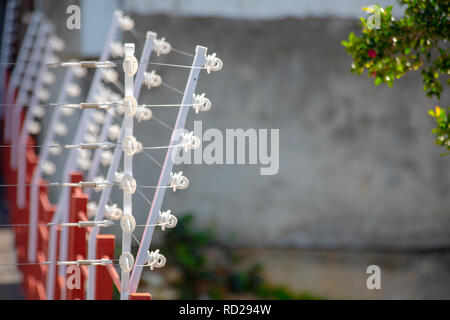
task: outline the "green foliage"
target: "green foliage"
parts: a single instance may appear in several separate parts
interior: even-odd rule
[[[444,110],[437,106],[436,105],[435,110],[429,110],[429,115],[434,118],[437,124],[436,128],[434,128],[432,132],[436,137],[436,145],[442,146],[446,148],[446,150],[450,151],[450,113],[446,114],[448,109]],[[444,153],[441,155],[446,155],[449,153]]]
[[[362,35],[358,38],[354,33],[350,33],[347,41],[342,41],[343,45],[354,60],[351,66],[351,73],[362,74],[366,68],[369,75],[374,78],[374,82],[377,86],[384,83],[392,88],[394,80],[400,78],[409,71],[420,70],[423,80],[423,89],[428,97],[436,97],[440,99],[445,80],[450,86],[450,65],[448,39],[450,33],[449,20],[450,0],[399,0],[400,5],[406,5],[404,17],[397,20],[391,15],[392,7],[383,8],[378,6],[363,9],[371,14],[379,14],[380,28],[369,28],[367,19],[361,18]],[[437,127],[432,131],[436,136],[436,143],[441,146],[445,146],[449,151],[448,138],[449,130],[447,117],[445,111],[437,115],[432,110],[428,112],[436,119]]]
[[[380,28],[369,28],[367,19],[361,18],[362,33],[361,37],[357,37],[354,33],[350,33],[347,41],[341,41],[347,52],[353,56],[351,71],[357,74],[362,74],[366,68],[369,75],[374,78],[375,86],[384,83],[392,87],[394,80],[403,76],[406,72],[420,69],[423,78],[424,90],[429,97],[435,96],[439,98],[443,89],[440,76],[449,74],[450,61],[449,56],[450,51],[446,42],[450,32],[448,19],[450,7],[450,1],[429,0],[425,1],[419,0],[401,0],[399,4],[407,6],[403,18],[397,20],[391,15],[392,5],[384,9],[379,6],[364,9],[371,14],[379,14],[380,20]],[[448,78],[446,84],[450,84]]]
[[[193,223],[194,218],[192,214],[187,214],[178,219],[177,227],[166,233],[163,251],[172,265],[180,272],[180,277],[169,284],[176,288],[181,299],[197,299],[201,298],[222,299],[235,295],[249,295],[256,298],[271,299],[317,299],[318,297],[305,293],[296,294],[283,287],[274,287],[265,282],[261,275],[262,267],[257,264],[243,271],[237,271],[237,264],[240,259],[228,247],[220,245],[213,228],[200,229],[194,228]],[[212,250],[216,253],[213,258],[209,257],[207,252]]]

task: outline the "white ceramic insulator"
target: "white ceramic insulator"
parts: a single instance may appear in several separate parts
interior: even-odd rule
[[[49,148],[49,153],[54,156],[57,156],[61,154],[63,150],[61,146],[60,148],[59,146],[57,147],[53,147]],[[56,145],[56,143],[51,144],[54,145]]]
[[[144,72],[144,82],[145,84],[149,90],[153,87],[158,87],[160,86],[162,82],[162,78],[160,75],[156,74],[154,70],[150,71],[152,72]]]
[[[120,220],[123,215],[123,213],[122,209],[117,206],[117,204],[112,204],[114,205],[105,205],[106,216],[110,219],[113,220]]]
[[[116,83],[118,80],[119,75],[118,74],[115,70],[111,69],[104,69],[103,71],[102,69],[103,80],[108,83]]]
[[[111,138],[109,139],[114,141],[116,140],[120,137],[121,131],[121,127],[119,125],[115,124],[114,124],[110,126],[108,130],[108,137]]]
[[[106,167],[107,165],[108,167],[111,163],[113,158],[113,153],[109,150],[105,150],[101,152],[101,164]]]
[[[115,175],[115,181],[121,183],[119,182],[123,179],[124,175],[124,172],[120,172],[116,171],[114,175]]]
[[[133,29],[135,25],[135,24],[133,20],[130,16],[126,15],[128,16],[120,16],[118,20],[120,28],[125,31],[129,31]]]
[[[66,91],[67,89],[67,94],[72,97],[78,97],[81,93],[81,89],[78,85],[74,83],[71,83],[67,86]]]
[[[67,116],[65,117],[71,116],[75,113],[75,109],[73,108],[61,107],[61,112],[63,116]]]
[[[133,136],[127,136],[123,138],[122,143],[121,141],[123,151],[125,155],[132,156],[136,153],[138,147],[136,138]]]
[[[61,122],[58,122],[54,127],[55,134],[59,136],[65,136],[67,134],[68,130],[67,125]]]
[[[48,101],[50,98],[50,91],[45,88],[41,88],[41,89],[38,94],[38,97],[40,101]]]
[[[87,131],[92,134],[97,135],[99,133],[100,129],[98,125],[94,123],[89,123],[87,126]]]
[[[44,74],[43,79],[44,84],[49,85],[54,83],[55,81],[55,77],[54,73],[48,71]]]
[[[98,207],[97,203],[94,201],[89,201],[87,205],[87,215],[89,219],[93,219],[95,217]]]
[[[111,55],[114,57],[123,57],[124,55],[124,48],[122,43],[118,42],[114,42],[110,44]]]
[[[138,107],[136,112],[135,117],[138,122],[139,123],[143,121],[147,121],[151,119],[152,117],[152,112],[149,108],[145,107]]]
[[[93,112],[92,117],[96,123],[101,124],[103,124],[105,117],[105,116],[104,112],[96,110],[96,111]]]
[[[56,171],[56,167],[54,163],[49,161],[45,161],[42,165],[42,169],[43,171],[46,175],[53,175]]]
[[[165,256],[159,253],[159,249],[157,249],[157,250],[149,252],[148,253],[147,263],[152,271],[154,268],[160,268],[164,267],[166,263],[166,259]]]
[[[35,117],[37,118],[41,118],[45,115],[46,111],[45,107],[41,106],[35,106],[35,108],[32,108],[32,112]]]
[[[53,48],[55,51],[60,52],[64,50],[65,49],[65,45],[64,41],[60,38],[55,36],[52,36],[50,39],[50,44]]]
[[[81,157],[80,157],[77,159],[77,163],[80,168],[85,171],[89,170],[91,167],[91,160],[87,158]]]
[[[39,122],[36,121],[32,121],[28,123],[27,128],[29,133],[33,135],[35,135],[39,134],[41,130],[41,126]]]
[[[128,194],[134,194],[136,190],[137,186],[136,181],[133,177],[128,175],[124,175],[120,182],[120,186],[123,191]]]
[[[125,253],[122,253],[119,259],[119,263],[120,267],[123,272],[131,272],[133,268],[134,264],[134,258],[132,254],[128,252],[123,252]]]
[[[98,137],[99,136],[90,133],[86,133],[84,136],[85,142],[88,143],[97,143]]]

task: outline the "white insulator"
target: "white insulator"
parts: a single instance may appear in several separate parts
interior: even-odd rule
[[[119,265],[123,273],[124,272],[131,272],[133,268],[134,264],[134,258],[132,254],[128,252],[123,252],[120,257],[119,260]]]
[[[161,226],[162,231],[164,231],[166,227],[167,228],[174,228],[177,224],[177,218],[173,215],[171,214],[171,210],[169,210],[162,212],[160,210],[159,214],[159,218],[158,222]]]
[[[67,125],[61,122],[58,122],[54,127],[54,131],[56,135],[61,136],[65,136],[67,134],[68,130]]]
[[[108,83],[116,83],[118,79],[119,75],[118,74],[115,70],[111,69],[103,69],[102,72],[103,80]]]
[[[86,76],[87,74],[87,70],[86,68],[82,68],[78,66],[76,66],[72,68],[73,74],[78,78],[82,78]]]
[[[45,107],[41,106],[35,106],[35,108],[32,108],[32,112],[34,116],[38,118],[41,118],[45,115],[46,111]]]
[[[208,98],[205,97],[205,93],[200,94],[202,95],[198,95],[194,94],[193,97],[193,107],[196,113],[198,114],[199,111],[205,112],[210,110],[211,108],[212,103],[211,102]]]
[[[116,171],[114,174],[115,178],[115,182],[117,183],[121,183],[120,182],[124,176],[124,172]]]
[[[35,135],[39,134],[41,130],[41,126],[39,122],[35,121],[32,121],[28,123],[27,128],[28,132],[33,135]]]
[[[43,80],[44,84],[49,85],[54,83],[55,79],[55,75],[51,72],[47,71],[47,73],[46,71],[43,77]]]
[[[134,194],[136,190],[137,186],[136,180],[131,176],[127,175],[124,175],[122,179],[120,181],[120,187],[125,193],[130,194]]]
[[[114,204],[110,206],[109,205],[105,205],[106,216],[110,219],[113,220],[120,220],[123,215],[123,213],[122,209],[117,206],[117,204]]]
[[[86,133],[84,136],[84,141],[85,139],[86,143],[93,144],[93,143],[97,143],[98,137],[99,136],[90,133]]]
[[[128,16],[120,16],[118,20],[120,28],[125,31],[129,31],[133,29],[135,25],[135,24],[133,20],[130,16],[126,15]]]
[[[124,57],[124,48],[122,43],[118,42],[114,42],[110,44],[110,48],[111,54],[113,57]]]
[[[185,152],[199,148],[201,142],[199,138],[195,136],[194,135],[193,131],[190,131],[192,132],[182,134],[181,143],[183,145],[184,151]]]
[[[144,83],[147,87],[149,90],[153,87],[158,87],[160,86],[162,82],[162,78],[160,75],[156,74],[154,70],[150,71],[152,72],[144,72]]]
[[[211,71],[219,71],[222,69],[223,65],[223,63],[221,59],[217,57],[216,58],[216,53],[212,53],[214,54],[208,55],[206,56],[205,63],[205,67],[207,71],[208,75]]]
[[[54,163],[49,161],[45,161],[42,165],[42,169],[43,171],[46,175],[53,175],[56,171],[56,167]]]
[[[62,107],[61,108],[61,114],[64,116],[71,116],[75,113],[75,109],[74,108]]]
[[[147,121],[151,119],[152,117],[152,112],[149,108],[145,107],[138,107],[136,112],[135,117],[139,124],[142,121]]]
[[[189,184],[189,180],[186,177],[182,175],[182,171],[179,172],[174,174],[173,172],[170,172],[170,180],[169,185],[173,190],[175,193],[177,189],[182,190],[187,188]]]
[[[115,92],[111,91],[110,95],[109,96],[110,100],[114,102],[118,102],[122,101],[124,97],[121,95]]]
[[[61,38],[55,36],[51,36],[53,37],[50,37],[50,44],[53,48],[55,51],[59,52],[63,51],[65,47],[65,43],[64,42]]]
[[[48,101],[50,98],[50,91],[45,88],[41,88],[41,89],[38,93],[38,97],[40,101]]]
[[[159,249],[157,249],[157,250],[149,252],[148,253],[147,263],[151,270],[152,270],[155,268],[161,268],[165,266],[166,262],[166,260],[165,256],[159,253]]]
[[[91,160],[88,158],[82,157],[78,157],[77,159],[77,163],[80,168],[85,171],[89,170],[91,167]]]
[[[95,217],[98,207],[97,203],[94,201],[89,201],[87,205],[87,215],[89,219],[91,219],[95,218]]]
[[[124,113],[127,115],[133,116],[135,115],[138,108],[137,100],[133,97],[132,96],[128,96],[123,99],[123,103]]]
[[[104,150],[106,151],[102,151],[101,156],[101,164],[106,167],[107,165],[108,167],[111,163],[113,158],[113,153],[109,150]]]
[[[94,123],[89,123],[87,126],[87,131],[92,134],[97,135],[99,133],[100,129],[98,125]]]
[[[138,147],[136,138],[133,136],[127,136],[123,138],[122,143],[121,141],[123,151],[125,155],[132,156],[136,153]]]
[[[91,157],[91,151],[87,149],[78,149],[78,156],[79,158],[90,159]]]
[[[157,56],[169,54],[172,48],[170,44],[166,40],[165,42],[165,38],[160,38],[162,39],[155,39],[154,42],[154,46],[153,50],[157,55]]]
[[[78,85],[74,83],[70,83],[67,87],[66,90],[67,94],[72,97],[78,97],[81,93],[81,89]]]
[[[116,113],[120,116],[124,114],[124,106],[122,104],[118,104],[120,105],[117,105],[115,109]]]
[[[97,110],[93,112],[92,117],[96,123],[101,124],[105,123],[104,122],[105,116],[104,112],[100,111],[97,111]]]
[[[51,148],[49,148],[49,153],[54,156],[57,156],[61,154],[63,150],[64,149],[55,143],[53,143]]]
[[[121,127],[117,124],[112,124],[108,129],[108,137],[111,138],[109,139],[114,141],[116,140],[120,137],[121,131]]]
[[[120,223],[122,231],[127,234],[131,234],[134,230],[136,226],[136,222],[134,217],[132,215],[128,214],[122,216]]]

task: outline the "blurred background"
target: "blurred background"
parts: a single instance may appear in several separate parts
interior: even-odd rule
[[[442,151],[433,144],[433,122],[426,112],[437,104],[449,102],[448,91],[438,100],[426,98],[419,73],[411,73],[396,81],[393,88],[373,85],[373,79],[350,74],[351,58],[340,43],[352,32],[360,33],[358,22],[363,7],[375,4],[368,0],[322,1],[290,0],[213,0],[127,0],[41,1],[29,1],[28,8],[42,10],[56,26],[57,33],[66,43],[63,59],[94,59],[99,55],[113,11],[119,8],[133,18],[141,34],[123,33],[122,42],[135,42],[139,57],[146,30],[151,30],[171,43],[174,48],[193,54],[196,44],[208,47],[209,54],[215,52],[224,62],[223,71],[211,74],[201,74],[196,93],[205,92],[214,104],[209,113],[189,114],[187,128],[193,129],[194,120],[201,120],[203,129],[279,129],[279,171],[276,175],[260,176],[260,165],[183,165],[178,167],[190,179],[190,187],[184,191],[167,194],[163,206],[179,216],[179,225],[173,229],[155,232],[153,247],[167,253],[168,267],[143,274],[142,289],[150,291],[155,299],[195,298],[366,299],[421,299],[450,298],[450,183],[449,158],[438,157]],[[171,132],[157,123],[136,125],[136,137],[146,145],[167,145]],[[135,158],[134,172],[142,185],[155,185],[161,169],[142,156]],[[139,103],[180,103],[180,96],[164,87],[142,91]],[[151,66],[168,83],[183,91],[188,70]],[[81,30],[66,29],[66,7],[75,3],[81,7]],[[368,265],[378,265],[381,269],[381,290],[369,290],[366,285]],[[0,261],[7,261],[11,255],[8,228],[0,228]],[[145,223],[150,206],[141,198],[136,196],[133,203],[137,223]],[[190,65],[193,58],[174,53],[164,57],[152,56],[152,61]],[[0,288],[9,288],[20,279],[13,269],[0,272]],[[154,114],[166,123],[174,123],[177,110],[153,110]],[[378,0],[379,6],[394,5],[393,16],[401,16],[403,11],[396,1]],[[151,154],[161,163],[165,152],[156,151]],[[1,291],[4,298],[13,293],[9,289]],[[121,195],[118,191],[112,198],[120,202]],[[89,81],[79,84],[86,89]],[[61,156],[58,168],[65,162]],[[58,173],[50,180],[58,181]]]

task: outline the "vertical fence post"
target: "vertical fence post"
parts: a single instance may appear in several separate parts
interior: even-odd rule
[[[132,194],[136,191],[131,187],[132,183],[137,184],[133,177],[133,153],[124,152],[124,179],[128,178],[128,185],[122,187],[123,191],[123,215],[122,219],[129,219],[129,230],[122,226],[122,250],[121,261],[124,256],[131,266],[128,270],[121,265],[121,300],[128,300],[129,290],[129,282],[130,272],[134,261],[129,261],[126,255],[130,256],[133,227],[131,221],[134,220],[132,209]],[[134,114],[137,103],[134,97],[134,76],[137,71],[138,63],[134,55],[135,51],[135,47],[133,43],[126,43],[124,46],[125,57],[123,65],[123,69],[125,74],[125,100],[129,103],[125,107],[126,111],[124,117],[124,133],[125,137],[122,141],[123,145],[127,143],[124,139],[128,139],[129,144],[131,145],[131,140],[134,139],[133,132]],[[132,145],[129,150],[132,151]]]
[[[113,284],[110,276],[107,270],[107,266],[96,266],[95,293],[95,300],[111,300],[113,293]],[[96,239],[97,243],[97,247],[96,258],[101,259],[107,256],[111,259],[114,259],[115,237],[114,235],[107,234],[105,235],[97,235]],[[91,275],[89,272],[89,278]]]
[[[130,281],[130,288],[131,292],[135,293],[137,289],[141,275],[143,266],[147,259],[147,254],[152,238],[154,227],[149,226],[156,224],[158,219],[166,188],[156,188],[150,211],[144,231],[139,249],[137,254],[136,261]],[[183,106],[191,104],[198,80],[200,69],[205,63],[207,48],[201,46],[197,46],[191,71],[186,85],[181,104]],[[180,107],[179,111],[170,142],[171,146],[178,144],[180,139],[178,131],[184,129],[187,117],[190,107]],[[176,152],[177,148],[168,148],[164,163],[158,183],[158,186],[164,186],[168,185],[170,173],[173,167],[173,159],[172,152]]]

